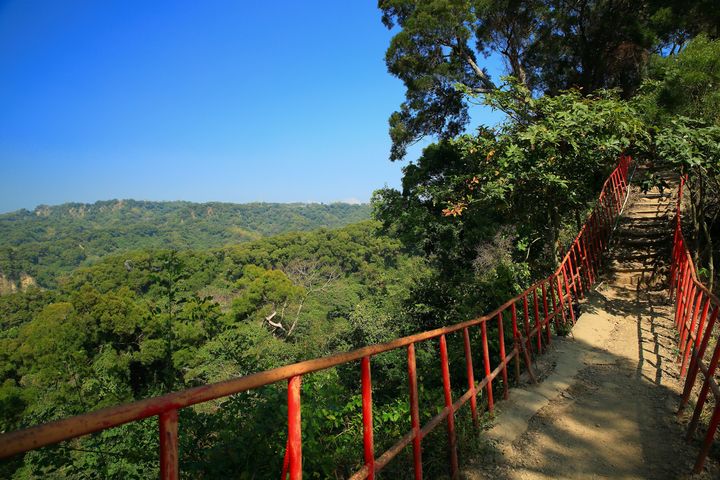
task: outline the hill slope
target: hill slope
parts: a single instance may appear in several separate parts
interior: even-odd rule
[[[354,205],[342,203],[322,204],[293,203],[289,204],[267,203],[234,204],[230,203],[155,202],[130,200],[108,200],[91,204],[71,203],[55,206],[39,206],[34,211],[22,210],[0,215],[0,278],[6,286],[16,284],[27,275],[42,286],[53,286],[58,275],[81,265],[90,263],[112,253],[145,248],[201,249],[241,242],[292,231],[308,231],[323,227],[334,228],[368,219],[370,215],[370,205]]]

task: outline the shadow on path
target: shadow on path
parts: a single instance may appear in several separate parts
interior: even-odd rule
[[[655,192],[646,195],[634,190],[615,238],[608,259],[607,272],[583,304],[582,313],[569,338],[557,338],[543,361],[553,368],[547,379],[559,387],[525,386],[518,395],[511,391],[510,400],[499,405],[501,412],[495,425],[488,433],[489,440],[482,455],[463,472],[464,478],[533,479],[586,478],[657,479],[701,478],[720,478],[717,469],[694,477],[689,475],[697,453],[697,446],[684,443],[684,426],[676,420],[675,413],[682,387],[679,378],[673,313],[665,290],[671,233],[669,216],[674,200],[671,195]],[[512,421],[525,427],[518,432]]]

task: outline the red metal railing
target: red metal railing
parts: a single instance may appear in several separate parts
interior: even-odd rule
[[[702,372],[702,383],[686,437],[688,441],[692,439],[696,431],[711,389],[715,403],[704,439],[694,467],[694,473],[700,473],[712,445],[720,420],[720,390],[714,377],[720,360],[720,338],[713,334],[720,307],[720,300],[699,281],[693,261],[682,231],[681,207],[686,178],[682,177],[680,183],[676,211],[670,282],[670,295],[675,297],[675,324],[679,333],[679,352],[681,364],[681,377],[686,375],[683,394],[677,415],[681,415],[688,404],[696,383],[698,372]],[[711,341],[715,341],[709,363],[707,363],[706,354]]]
[[[441,423],[445,422],[449,441],[450,474],[455,478],[459,472],[455,429],[455,413],[469,402],[473,421],[477,424],[479,407],[492,412],[494,408],[493,381],[501,382],[503,399],[508,397],[508,365],[514,360],[515,376],[519,380],[521,355],[530,378],[534,381],[531,364],[533,354],[539,354],[551,342],[551,324],[557,329],[576,320],[573,305],[595,281],[601,264],[601,254],[608,246],[611,234],[627,194],[630,157],[622,156],[616,168],[605,182],[595,208],[572,243],[556,271],[550,276],[536,283],[489,314],[469,321],[326,357],[313,359],[234,379],[101,410],[0,435],[0,459],[33,449],[153,416],[159,416],[160,434],[160,466],[161,478],[178,479],[178,409],[282,381],[288,380],[288,436],[282,478],[300,479],[302,475],[301,377],[309,373],[359,361],[362,403],[364,466],[350,478],[372,478],[408,445],[412,444],[415,479],[422,479],[422,440]],[[411,429],[391,447],[377,457],[374,448],[371,357],[400,347],[406,349],[411,423]],[[439,342],[440,362],[443,384],[444,408],[424,425],[420,424],[415,352],[415,344],[435,340]],[[462,334],[468,383],[468,389],[457,399],[452,398],[447,348],[447,336]],[[479,383],[475,380],[470,330],[479,327],[481,339],[483,376]],[[497,322],[499,365],[491,365],[487,322]],[[512,339],[509,346],[504,331],[506,323],[512,328]],[[484,395],[484,404],[478,405],[478,395]]]

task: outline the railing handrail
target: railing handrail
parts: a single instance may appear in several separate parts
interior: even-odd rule
[[[713,392],[715,403],[712,416],[693,470],[694,473],[700,473],[714,441],[714,436],[720,424],[720,390],[714,378],[720,359],[720,339],[714,338],[715,344],[710,362],[706,365],[705,356],[714,331],[720,309],[720,299],[714,294],[699,280],[692,256],[682,230],[682,205],[683,193],[687,178],[685,174],[680,180],[674,223],[674,233],[670,282],[670,295],[675,297],[675,325],[678,330],[681,366],[680,370],[681,378],[685,375],[685,382],[682,396],[678,410],[678,415],[682,414],[689,401],[694,389],[698,373],[702,372],[704,378],[687,432],[687,440],[691,439],[697,429],[709,392]]]
[[[712,302],[720,305],[720,298],[715,294],[705,285],[699,280],[697,273],[697,269],[692,258],[692,256],[682,230],[682,210],[681,206],[682,192],[687,181],[686,176],[682,176],[679,188],[681,193],[678,195],[679,199],[676,209],[675,220],[674,219],[676,235],[679,237],[679,244],[682,245],[683,249],[682,255],[684,255],[689,271],[690,278],[694,285],[705,293],[709,297],[711,298]]]
[[[0,435],[0,459],[19,453],[102,430],[119,426],[123,424],[157,415],[164,412],[187,407],[272,384],[295,377],[331,368],[367,357],[372,356],[451,333],[491,320],[513,303],[522,300],[524,294],[529,292],[544,281],[539,281],[489,314],[468,321],[399,338],[389,342],[381,343],[323,357],[310,359],[232,379],[187,389],[116,406],[108,407],[91,412],[41,424],[21,430]]]
[[[469,401],[476,421],[476,396],[486,389],[488,411],[493,409],[492,380],[502,373],[507,396],[507,366],[512,358],[516,360],[516,375],[519,371],[519,356],[523,355],[527,370],[532,375],[530,353],[537,338],[537,353],[541,353],[543,342],[550,343],[550,322],[566,322],[566,313],[574,324],[575,316],[572,305],[594,281],[601,262],[600,254],[607,248],[610,236],[628,193],[628,170],[632,158],[621,155],[618,165],[604,183],[596,205],[553,274],[535,283],[488,314],[464,322],[329,356],[307,360],[241,377],[137,401],[59,420],[0,435],[0,459],[9,456],[153,416],[159,416],[161,436],[161,475],[165,478],[177,478],[177,410],[194,405],[287,380],[289,409],[288,420],[289,432],[283,476],[287,470],[293,479],[302,476],[300,432],[300,379],[303,375],[360,360],[363,368],[363,404],[366,465],[352,478],[370,478],[408,444],[413,443],[416,473],[422,470],[420,455],[420,442],[425,434],[446,418],[454,449],[453,413]],[[374,355],[404,347],[408,348],[408,370],[411,383],[415,374],[414,343],[439,338],[442,353],[446,335],[460,331],[464,334],[469,387],[463,396],[453,403],[448,378],[444,377],[446,408],[421,428],[417,408],[417,391],[411,406],[413,429],[388,450],[376,459],[372,450],[372,404],[369,380],[369,359]],[[468,328],[482,326],[485,375],[479,383],[474,381]],[[485,323],[498,319],[501,355],[501,363],[491,371]],[[511,315],[514,345],[506,356],[503,332],[504,314],[509,308]],[[524,314],[524,332],[518,328],[516,307],[520,301]],[[529,297],[534,307],[535,327],[530,329]]]

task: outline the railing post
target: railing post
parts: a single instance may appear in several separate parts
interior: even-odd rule
[[[361,376],[363,431],[364,458],[368,473],[367,480],[374,480],[375,476],[373,419],[372,408],[372,385],[371,380],[370,357],[366,356],[361,359]]]
[[[420,428],[419,407],[417,381],[416,362],[414,343],[410,343],[407,348],[408,373],[410,402],[411,425],[413,432],[413,450],[414,476],[415,480],[422,480],[423,475],[422,470],[421,433]]]
[[[551,276],[549,283],[550,290],[549,292],[552,300],[553,316],[553,322],[554,320],[556,334],[559,334],[559,320],[558,301],[556,297],[556,291],[555,289],[557,284],[555,276]],[[548,329],[551,327],[548,323]]]
[[[688,286],[691,278],[690,269],[687,257],[683,263],[682,272],[683,272],[682,281],[678,290],[678,297],[675,321],[676,328],[680,331],[682,319],[684,317],[687,300]]]
[[[536,286],[533,290],[533,298],[534,312],[536,332],[536,340],[537,352],[538,354],[542,353],[542,346],[541,323],[539,313],[538,297],[537,292]]]
[[[579,299],[584,298],[584,290],[582,278],[582,266],[580,260],[580,254],[578,253],[579,247],[579,243],[573,243],[570,250],[571,254],[569,258],[572,258],[572,263],[570,264],[574,267],[576,274],[573,275],[573,287]],[[575,277],[577,277],[577,287],[575,284]]]
[[[574,326],[575,323],[575,315],[573,307],[574,301],[569,285],[567,275],[564,269],[563,274],[563,279],[564,279],[566,295],[567,295],[568,305],[571,321]],[[567,267],[567,264],[564,265]]]
[[[675,288],[675,282],[677,274],[678,263],[680,251],[680,236],[681,230],[680,217],[679,204],[677,211],[676,209],[673,243],[672,258],[670,276],[670,290],[669,295],[672,300]]]
[[[483,355],[485,375],[488,379],[486,386],[488,409],[490,413],[494,413],[494,406],[492,386],[491,371],[488,342],[486,321],[481,321],[481,331],[483,351]]]
[[[563,328],[567,323],[567,319],[565,309],[565,301],[563,297],[562,287],[560,277],[558,274],[555,278],[556,280],[556,289],[560,306],[560,310],[562,318]],[[558,320],[556,314],[556,321],[560,321]]]
[[[445,335],[440,335],[440,355],[443,385],[443,389],[445,404],[447,411],[447,425],[449,448],[451,471],[451,478],[456,479],[459,473],[456,439],[454,419],[454,411],[452,399],[448,357],[446,339]]]
[[[549,317],[549,313],[547,297],[547,287],[545,281],[543,281],[542,286],[543,307],[544,311],[544,316],[543,327],[545,328],[547,345],[549,345],[551,341],[551,337]]]
[[[679,259],[678,266],[679,269],[676,294],[675,309],[675,314],[674,323],[677,329],[678,325],[678,317],[682,306],[683,294],[683,288],[688,270],[685,263],[686,261],[685,255],[683,255],[683,258]]]
[[[698,330],[698,336],[696,340],[696,346],[695,350],[692,354],[688,374],[686,378],[683,392],[680,404],[678,408],[678,415],[682,414],[688,402],[694,386],[699,366],[698,359],[703,360],[706,351],[710,340],[713,336],[712,334],[714,326],[717,320],[720,307],[715,307],[711,315],[703,334],[703,323],[701,317],[701,323]],[[702,315],[704,319],[705,314]],[[698,347],[698,342],[700,342]]]
[[[301,376],[293,376],[288,381],[288,443],[289,471],[291,480],[302,480],[302,450],[301,427]]]
[[[516,361],[515,365],[516,371],[516,378],[518,385],[520,382],[520,366],[519,355],[522,350],[523,357],[525,361],[527,371],[533,384],[538,382],[532,370],[531,359],[527,346],[527,343],[522,340],[517,324],[517,308],[514,301],[511,306],[513,333],[516,352]],[[525,317],[527,320],[527,299],[524,295],[524,303]]]
[[[593,212],[591,219],[591,238],[593,254],[593,263],[595,271],[595,277],[598,277],[601,266],[602,248],[599,242],[598,226],[597,222],[598,220],[597,212]]]
[[[527,293],[526,291],[523,296],[524,323],[525,337],[526,347],[527,351],[532,349],[531,340],[530,335],[531,337],[531,331],[529,323],[529,313]]]
[[[516,385],[520,385],[520,336],[519,331],[517,325],[517,310],[516,303],[514,300],[511,305],[511,317],[513,334],[513,338],[515,354],[515,373]]]
[[[570,281],[569,282],[570,289],[568,289],[568,293],[574,293],[574,299],[579,299],[580,298],[578,294],[577,287],[575,281],[575,274],[573,268],[572,256],[569,251],[567,258],[567,262],[565,264],[565,268],[567,272],[566,281]]]
[[[675,308],[674,324],[677,328],[677,319],[679,311],[681,304],[681,292],[682,284],[684,281],[685,272],[684,268],[684,264],[679,258],[678,263],[678,274],[676,292],[674,310]]]
[[[705,377],[688,429],[686,440],[690,440],[693,436],[698,425],[710,387],[710,383],[714,375],[720,360],[720,341],[717,341],[715,347],[712,358]],[[702,470],[704,463],[713,441],[714,435],[720,421],[720,402],[716,402],[712,417],[704,440],[693,471],[694,473],[698,473]]]
[[[720,402],[716,402],[714,407],[712,416],[709,422],[707,431],[695,464],[693,470],[694,475],[702,472],[705,461],[711,449],[714,439],[715,434],[720,424]]]
[[[159,415],[160,449],[160,477],[164,480],[177,480],[179,476],[178,441],[178,410],[170,410]]]
[[[497,316],[498,324],[498,333],[499,341],[500,357],[503,367],[502,365],[503,388],[504,389],[503,398],[507,400],[509,390],[508,377],[506,361],[506,349],[504,333],[503,316],[502,312],[499,312]]]
[[[681,320],[680,331],[680,341],[678,345],[680,350],[678,355],[682,355],[682,345],[684,345],[687,339],[688,334],[689,322],[692,317],[694,308],[696,304],[696,290],[699,290],[693,282],[688,290],[686,307],[683,313],[683,316]]]
[[[619,183],[616,172],[613,172],[611,175],[613,186],[613,197],[615,205],[616,211],[615,216],[619,215],[621,210],[620,195],[620,188]]]
[[[587,280],[586,287],[588,292],[591,287],[595,282],[595,273],[593,269],[590,256],[591,254],[589,245],[587,237],[588,235],[588,229],[586,228],[581,236],[582,242],[583,257],[587,272]]]
[[[697,296],[691,319],[684,342],[682,342],[679,346],[682,350],[682,360],[680,376],[685,376],[688,358],[693,344],[692,334],[699,318],[703,297],[703,292],[698,289]],[[700,332],[696,332],[696,340]],[[708,298],[707,304],[711,303],[709,298]]]
[[[471,391],[471,395],[470,402],[472,419],[474,426],[478,427],[477,402],[476,394],[477,395],[474,377],[474,373],[470,340],[469,331],[467,327],[462,330],[463,332],[464,349],[466,364],[467,378],[469,390]]]

